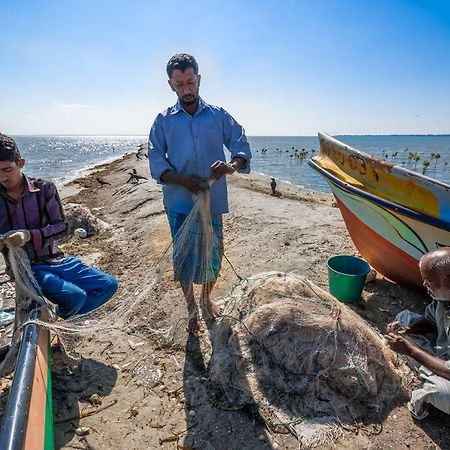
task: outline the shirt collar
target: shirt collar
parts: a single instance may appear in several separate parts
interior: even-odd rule
[[[181,111],[185,111],[186,112],[179,101],[179,99],[176,104],[171,108],[170,114],[172,115],[176,114]],[[198,114],[209,105],[200,97],[199,98],[199,104],[197,110],[194,115],[194,116]]]
[[[34,180],[29,178],[25,175],[23,175],[25,180],[24,190],[24,194],[27,190],[30,193],[40,192],[40,188],[36,187],[34,183]]]

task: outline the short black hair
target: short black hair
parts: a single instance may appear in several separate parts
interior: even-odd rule
[[[193,68],[196,75],[198,75],[198,65],[194,57],[188,54],[180,53],[172,56],[167,64],[166,70],[168,76],[171,80],[174,70],[179,70],[183,72],[189,68]]]
[[[8,161],[18,163],[21,158],[20,152],[16,143],[14,139],[4,134],[0,133],[0,161]]]

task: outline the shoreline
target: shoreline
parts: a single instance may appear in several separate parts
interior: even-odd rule
[[[104,160],[90,164],[74,171],[70,175],[63,177],[61,177],[54,181],[58,188],[58,189],[71,182],[79,178],[89,175],[89,173],[97,168],[102,166],[107,165],[119,159],[123,158],[127,153],[110,157]]]

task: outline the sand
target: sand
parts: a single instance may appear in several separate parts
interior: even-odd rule
[[[197,339],[184,332],[186,309],[181,290],[171,281],[170,250],[161,262],[161,280],[149,293],[134,315],[124,332],[98,333],[80,342],[76,350],[84,357],[77,366],[68,366],[56,353],[53,382],[56,448],[137,449],[177,448],[182,449],[229,449],[300,448],[294,435],[270,434],[250,411],[225,411],[217,408],[209,400],[205,390],[206,367],[210,353],[209,333]],[[291,271],[304,275],[323,288],[327,289],[326,259],[333,254],[357,254],[331,195],[308,191],[286,183],[278,183],[279,196],[270,196],[270,178],[259,174],[229,176],[230,213],[224,217],[225,252],[234,269],[225,260],[216,293],[223,296],[238,280],[234,272],[243,277],[270,270]],[[117,300],[129,301],[144,288],[161,257],[170,245],[170,235],[162,203],[161,189],[153,180],[142,181],[137,185],[127,184],[128,172],[134,167],[139,175],[148,176],[147,160],[138,160],[133,153],[109,164],[98,166],[88,175],[71,183],[62,190],[64,201],[84,204],[97,216],[112,226],[111,230],[87,239],[72,238],[64,244],[65,253],[80,257],[117,277],[120,283]],[[381,422],[355,429],[336,442],[333,448],[448,448],[450,418],[434,410],[423,422],[414,422],[406,407],[407,398],[399,398]],[[422,312],[428,299],[424,295],[400,287],[379,277],[375,282],[366,285],[361,302],[350,306],[381,332],[399,310],[406,308]],[[166,328],[181,323],[174,345],[163,345],[150,330]],[[105,409],[89,417],[79,418],[81,412],[94,408],[89,401],[92,394],[98,394]],[[80,426],[91,428],[88,435],[81,437],[73,431]],[[98,179],[111,183],[101,185]]]

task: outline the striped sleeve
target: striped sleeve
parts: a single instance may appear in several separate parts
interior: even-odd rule
[[[41,201],[39,205],[40,215],[46,225],[37,229],[30,229],[35,249],[41,249],[64,236],[68,230],[68,226],[58,192],[56,186],[51,181],[45,184],[43,191],[43,201]]]

